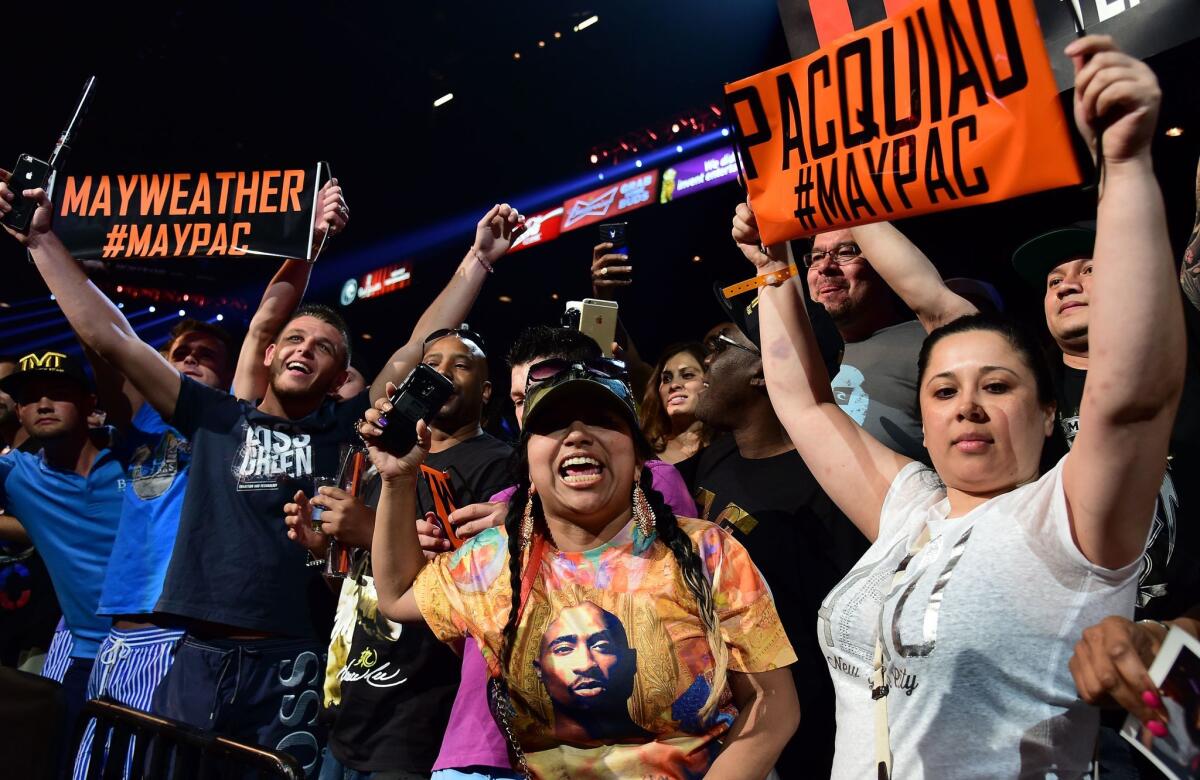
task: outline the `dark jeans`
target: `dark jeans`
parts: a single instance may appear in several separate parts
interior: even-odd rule
[[[399,770],[361,771],[344,766],[327,747],[322,756],[320,772],[317,780],[429,780],[429,775]]]
[[[314,777],[325,740],[325,727],[318,722],[324,669],[323,650],[311,640],[273,639],[251,640],[202,640],[188,635],[180,642],[171,668],[155,693],[152,709],[154,713],[235,739],[293,755],[304,769],[307,777]]]

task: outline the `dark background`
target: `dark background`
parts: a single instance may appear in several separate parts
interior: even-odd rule
[[[0,166],[10,167],[20,152],[47,156],[88,74],[98,75],[96,97],[67,165],[66,173],[189,170],[331,163],[352,209],[351,227],[326,252],[315,268],[308,298],[334,304],[343,280],[398,261],[412,261],[414,284],[406,290],[343,308],[371,372],[405,339],[423,308],[438,293],[472,241],[474,222],[492,203],[507,199],[529,214],[547,207],[547,190],[574,179],[579,193],[600,185],[588,153],[627,134],[721,102],[723,83],[789,60],[775,0],[699,0],[671,3],[534,0],[504,5],[473,2],[339,4],[302,1],[287,3],[65,7],[5,9],[7,86],[0,114]],[[635,285],[621,301],[623,317],[648,361],[668,342],[698,337],[721,317],[710,286],[747,277],[751,270],[729,240],[729,220],[740,191],[732,183],[665,205],[653,205],[629,214]],[[1040,296],[1021,287],[1007,265],[1013,247],[1043,229],[1094,214],[1094,192],[1061,191],[901,223],[947,276],[971,276],[995,282],[1011,306],[1040,321]],[[589,295],[588,269],[595,228],[585,228],[501,260],[469,320],[488,340],[499,394],[508,390],[500,359],[510,340],[527,323],[556,321],[565,300]],[[1180,251],[1193,223],[1195,169],[1200,150],[1200,92],[1194,83],[1200,44],[1194,43],[1151,59],[1166,94],[1154,156],[1169,210],[1172,242]],[[0,353],[69,343],[64,323],[16,241],[0,241]],[[110,290],[117,282],[235,297],[251,312],[277,263],[253,258],[234,261],[163,261],[95,274]],[[173,311],[147,315],[144,301],[125,301],[145,339],[158,342],[172,323]],[[215,305],[188,315],[242,320],[238,310]],[[594,12],[601,21],[578,34],[571,27]],[[455,100],[435,110],[432,100],[451,91]],[[1171,125],[1185,128],[1179,139],[1161,133]]]

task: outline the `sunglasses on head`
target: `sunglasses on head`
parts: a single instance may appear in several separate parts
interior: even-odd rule
[[[483,338],[476,332],[464,326],[456,328],[445,328],[439,329],[428,335],[423,342],[423,349],[428,347],[432,343],[449,336],[454,336],[471,343],[478,347],[480,351],[486,353],[486,346]]]
[[[628,375],[624,361],[608,359],[598,359],[575,361],[562,358],[552,358],[534,363],[529,369],[526,386],[551,380],[569,371],[576,370],[598,378],[619,380],[628,383]]]

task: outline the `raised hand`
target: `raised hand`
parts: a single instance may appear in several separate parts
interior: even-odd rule
[[[1089,146],[1095,151],[1097,133],[1102,133],[1104,161],[1115,163],[1149,153],[1162,95],[1156,76],[1146,64],[1120,51],[1110,36],[1087,36],[1071,43],[1065,50],[1075,66],[1074,114],[1077,127]]]
[[[44,188],[22,190],[22,197],[33,200],[38,203],[27,233],[21,233],[5,226],[6,231],[24,245],[28,245],[32,241],[51,230],[53,207]],[[11,173],[6,170],[0,169],[0,218],[11,212],[16,197],[9,186]]]
[[[294,541],[311,551],[313,555],[319,558],[325,555],[328,545],[328,538],[322,533],[313,528],[311,504],[305,492],[300,490],[294,494],[293,501],[284,505],[285,523],[288,528],[287,535],[290,540]]]
[[[362,421],[357,424],[358,431],[368,449],[368,455],[384,480],[415,480],[430,447],[431,435],[429,427],[423,420],[416,424],[417,442],[407,453],[396,454],[383,448],[379,440],[389,421],[384,415],[392,410],[392,405],[388,399],[395,393],[396,387],[393,382],[387,382],[385,394],[376,401],[374,407],[366,410]]]
[[[732,223],[732,236],[738,247],[749,261],[759,270],[765,270],[774,264],[787,262],[785,245],[781,244],[763,248],[755,216],[748,201],[737,205]]]
[[[475,240],[471,250],[476,253],[489,265],[496,262],[500,258],[511,248],[512,244],[525,230],[525,217],[506,202],[492,207],[477,224]]]
[[[616,292],[618,288],[626,287],[632,284],[631,274],[633,269],[629,262],[629,255],[609,253],[614,246],[612,242],[603,242],[593,247],[593,258],[591,266],[591,274],[594,296],[598,298],[607,298]]]
[[[332,178],[322,186],[317,196],[318,200],[318,214],[313,233],[314,244],[318,249],[327,236],[331,237],[343,232],[349,220],[350,212],[337,178]]]

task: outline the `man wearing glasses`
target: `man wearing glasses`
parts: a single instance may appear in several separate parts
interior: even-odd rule
[[[833,693],[825,662],[811,624],[823,598],[867,548],[866,540],[831,503],[800,457],[778,419],[767,393],[758,338],[757,301],[727,301],[718,293],[718,298],[735,323],[724,323],[711,330],[704,342],[707,355],[705,387],[697,402],[695,416],[721,433],[697,457],[692,482],[701,516],[726,528],[744,545],[772,588],[782,623],[799,659],[791,668],[804,715],[800,727],[779,758],[776,768],[781,777],[817,777],[830,775],[833,744]],[[841,343],[833,326],[814,303],[814,326],[827,363],[834,370]]]
[[[838,405],[869,432],[892,449],[911,458],[927,461],[916,398],[917,356],[927,331],[965,314],[974,313],[975,307],[946,288],[931,262],[894,227],[886,222],[816,235],[811,250],[802,256],[810,297],[825,308],[845,343],[845,350],[832,384]]]

